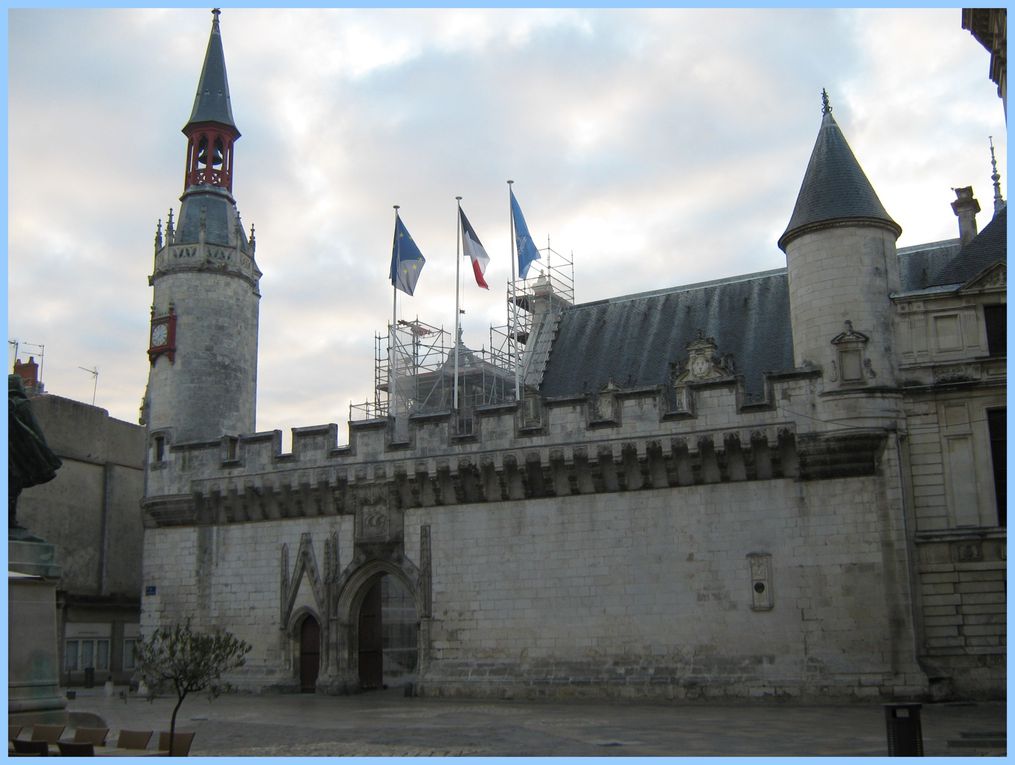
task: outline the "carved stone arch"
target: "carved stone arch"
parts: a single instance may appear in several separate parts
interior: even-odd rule
[[[354,618],[367,589],[366,585],[385,574],[394,576],[412,596],[418,615],[424,613],[424,605],[419,586],[419,570],[412,562],[404,559],[398,564],[387,560],[375,559],[363,562],[355,562],[348,567],[337,583],[336,594],[335,614],[340,621],[345,622]]]
[[[308,606],[301,606],[294,609],[284,627],[287,636],[294,639],[299,637],[299,631],[302,624],[303,620],[309,616],[317,620],[319,624],[323,624],[324,618],[322,614],[315,609]]]
[[[291,576],[286,576],[287,570],[283,571],[282,582],[283,596],[282,600],[281,623],[285,624],[289,622],[302,579],[305,575],[311,587],[319,614],[327,614],[327,601],[325,583],[321,576],[314,553],[311,533],[302,533]],[[288,557],[288,547],[283,545],[282,552],[282,562],[285,567]]]
[[[304,669],[302,660],[305,658],[303,654],[302,635],[304,624],[308,619],[313,619],[317,625],[319,642],[317,656],[317,678],[324,677],[330,665],[327,647],[327,622],[320,610],[304,605],[293,609],[288,621],[284,626],[290,648],[290,665],[293,679],[299,687]]]
[[[359,650],[358,620],[360,608],[370,588],[381,576],[388,575],[394,577],[410,595],[416,610],[417,624],[423,619],[425,605],[420,585],[420,571],[413,563],[403,558],[396,561],[375,558],[367,560],[359,559],[350,564],[342,574],[335,586],[335,598],[332,612],[336,627],[334,687],[337,692],[348,692],[357,690],[359,686],[358,654]],[[417,649],[422,660],[425,649],[423,640],[417,635]]]

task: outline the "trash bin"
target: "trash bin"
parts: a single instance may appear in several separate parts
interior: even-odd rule
[[[94,667],[86,667],[84,670],[84,688],[90,688],[94,687],[95,671]]]
[[[923,756],[923,746],[920,711],[923,704],[915,703],[895,703],[884,705],[887,734],[888,756]]]

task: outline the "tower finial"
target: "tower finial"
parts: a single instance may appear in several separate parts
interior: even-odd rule
[[[829,97],[827,92],[823,87],[822,92],[822,114],[829,114],[832,112],[832,108],[829,102]]]
[[[991,159],[992,171],[991,178],[993,183],[994,193],[994,217],[1006,205],[1001,195],[999,180],[1001,175],[998,173],[992,136],[989,136]]]

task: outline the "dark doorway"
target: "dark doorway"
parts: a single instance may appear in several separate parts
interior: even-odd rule
[[[300,690],[304,693],[315,693],[320,663],[320,626],[317,620],[312,616],[308,616],[303,620],[300,630]]]
[[[396,577],[384,574],[369,583],[358,614],[358,661],[360,685],[363,690],[396,687],[414,682],[418,658],[417,643],[418,627],[415,604],[412,595]]]
[[[360,607],[358,630],[359,676],[362,689],[374,689],[381,688],[383,684],[383,644],[382,621],[382,579],[378,578],[369,588]]]

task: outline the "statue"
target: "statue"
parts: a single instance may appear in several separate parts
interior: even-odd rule
[[[63,464],[48,446],[41,430],[31,410],[30,400],[24,390],[20,375],[10,374],[8,380],[9,419],[8,458],[9,529],[20,528],[16,521],[16,503],[22,489],[47,482],[56,477],[56,471]]]

